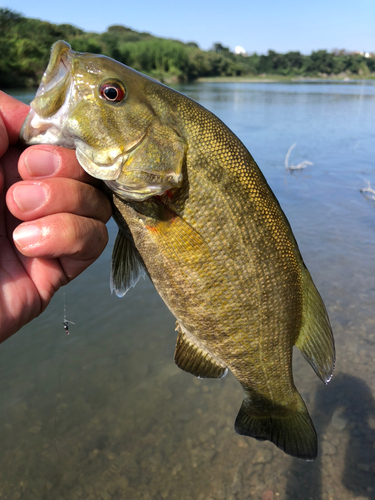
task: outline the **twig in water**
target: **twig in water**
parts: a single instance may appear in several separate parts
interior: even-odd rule
[[[374,201],[375,201],[375,190],[371,188],[371,186],[370,181],[366,180],[367,186],[367,187],[360,189],[361,194],[362,193],[370,193],[370,195],[367,195],[365,194],[365,197]]]
[[[295,142],[289,149],[286,156],[285,161],[285,165],[286,171],[292,172],[297,170],[301,170],[309,166],[313,165],[313,163],[307,160],[303,161],[296,165],[291,164],[290,166],[289,163],[289,158],[293,149],[295,148],[296,144]]]

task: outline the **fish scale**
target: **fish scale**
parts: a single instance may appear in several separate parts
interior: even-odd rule
[[[235,423],[237,433],[272,442],[286,453],[309,461],[317,456],[317,436],[306,407],[294,384],[292,370],[292,349],[296,345],[321,379],[327,384],[332,376],[335,355],[332,332],[323,302],[302,259],[290,226],[279,204],[254,160],[242,143],[217,117],[189,98],[107,57],[76,53],[63,41],[54,44],[50,62],[23,128],[23,138],[28,144],[47,143],[76,148],[77,160],[88,173],[104,181],[104,190],[112,201],[114,218],[119,227],[112,258],[112,287],[121,297],[146,272],[177,321],[176,365],[200,378],[221,378],[230,369],[244,388],[244,398]]]

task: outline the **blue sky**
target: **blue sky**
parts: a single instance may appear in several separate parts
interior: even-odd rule
[[[196,41],[202,49],[209,49],[215,41],[233,49],[237,45],[243,46],[248,52],[266,53],[270,48],[279,52],[294,50],[307,54],[313,50],[324,49],[330,50],[335,48],[375,52],[375,0],[232,0],[191,0],[184,2],[165,0],[135,0],[131,1],[103,0],[0,0],[0,7],[15,10],[29,17],[37,18],[56,23],[70,23],[88,31],[103,32],[111,24],[122,24],[138,31],[146,31],[159,36],[187,41]]]

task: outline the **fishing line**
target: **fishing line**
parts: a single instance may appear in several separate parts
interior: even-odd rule
[[[58,375],[59,379],[58,391],[56,395],[56,401],[54,421],[54,438],[55,450],[58,457],[58,461],[60,462],[60,455],[58,450],[57,429],[58,418],[59,408],[59,403],[61,399],[61,377],[62,367],[65,362],[61,362],[59,367],[59,371]],[[67,309],[66,305],[65,292],[63,292],[63,327],[66,335],[70,335],[69,328],[69,324],[75,325],[75,323],[67,319]],[[65,357],[67,357],[67,353],[66,351]]]
[[[63,294],[64,305],[64,309],[63,326],[65,331],[68,336],[70,333],[68,327],[69,329],[69,324],[71,324],[75,325],[75,323],[71,321],[67,320],[66,313],[66,306],[65,295],[65,291]]]

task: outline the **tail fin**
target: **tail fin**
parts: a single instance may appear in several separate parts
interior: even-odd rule
[[[296,390],[297,406],[296,411],[282,412],[276,407],[274,413],[267,412],[264,416],[259,416],[259,409],[255,414],[254,409],[246,395],[235,422],[235,429],[238,434],[249,436],[261,440],[268,440],[272,442],[287,454],[298,458],[311,461],[316,458],[318,449],[317,436],[315,429],[304,402]]]

